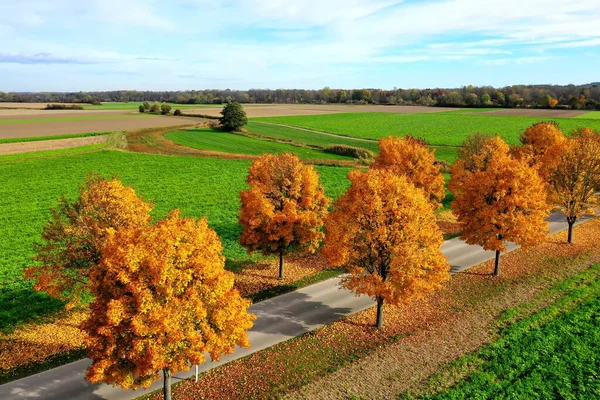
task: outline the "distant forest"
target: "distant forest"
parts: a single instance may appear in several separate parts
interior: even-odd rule
[[[591,109],[600,110],[600,82],[583,85],[518,85],[501,88],[468,86],[456,89],[395,89],[391,90],[371,89],[332,89],[328,87],[318,90],[286,89],[269,90],[265,89],[251,89],[246,91],[230,90],[148,91],[139,91],[125,90],[98,92],[82,92],[0,93],[0,102],[79,103],[98,104],[102,102],[132,102],[155,101],[182,104],[219,104],[232,100],[242,103],[322,104],[333,103],[362,104],[443,106],[448,107],[499,107]]]

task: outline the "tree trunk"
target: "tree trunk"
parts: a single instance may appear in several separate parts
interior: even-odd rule
[[[279,275],[278,279],[281,280],[284,278],[284,263],[283,252],[280,252],[279,255]]]
[[[495,266],[493,276],[495,276],[495,277],[499,276],[500,272],[499,265],[500,267],[500,251],[498,250],[496,250],[495,259]]]
[[[572,244],[573,231],[573,227],[576,220],[576,218],[567,218],[568,226],[568,243],[571,244]]]
[[[378,296],[377,301],[377,307],[376,326],[378,328],[382,328],[383,324],[383,311],[384,299]]]
[[[164,377],[163,388],[164,400],[171,400],[171,380],[172,374],[169,368],[164,368],[163,371]]]

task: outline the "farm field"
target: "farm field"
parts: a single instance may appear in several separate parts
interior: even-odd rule
[[[469,134],[478,132],[494,134],[498,134],[511,144],[518,144],[518,138],[526,128],[534,123],[545,119],[529,117],[502,117],[482,114],[470,115],[463,113],[416,114],[409,115],[376,113],[356,113],[354,114],[343,114],[263,118],[257,120],[294,126],[361,138],[378,139],[383,137],[408,134],[425,139],[430,145],[444,145],[459,146]],[[554,119],[566,133],[574,129],[585,126],[595,129],[600,129],[600,120],[588,119],[566,118]]]
[[[138,111],[139,106],[144,102],[105,102],[100,105],[83,104],[84,110],[123,110]],[[221,104],[177,104],[169,103],[172,107],[173,110],[177,109],[181,109],[181,110],[194,108],[209,107],[215,107],[220,109],[224,106]]]
[[[336,144],[365,148],[377,154],[379,150],[377,140],[358,140],[355,138],[326,135],[290,127],[274,125],[251,120],[246,127],[246,130],[252,133],[267,137],[296,142],[311,145],[326,147]],[[436,158],[451,163],[455,161],[457,149],[452,147],[438,146],[432,146],[436,151]]]
[[[0,155],[20,154],[25,153],[50,151],[62,149],[67,149],[104,144],[108,142],[110,137],[109,135],[94,135],[90,136],[86,136],[62,139],[33,141],[31,140],[22,142],[4,143],[0,143]]]
[[[0,144],[12,143],[31,142],[40,141],[57,140],[75,138],[79,138],[86,137],[108,135],[114,132],[91,132],[93,133],[88,133],[65,135],[35,137],[12,138],[4,139],[0,139]]]
[[[57,104],[69,106],[70,105],[76,105],[85,106],[89,104],[84,103],[67,103],[53,102],[35,103],[13,102],[0,102],[0,109],[36,109],[38,110],[43,109],[49,104]]]
[[[203,121],[197,118],[191,118],[168,116],[122,117],[95,118],[92,120],[71,119],[73,116],[68,116],[69,120],[55,122],[47,120],[43,122],[16,123],[18,124],[8,123],[0,124],[0,139],[15,138],[23,138],[77,134],[114,131],[119,131],[169,126],[177,126],[192,125]]]
[[[316,159],[353,160],[352,158],[329,153],[317,150],[295,146],[288,144],[281,143],[219,131],[208,128],[193,129],[176,131],[167,133],[165,137],[179,144],[198,149],[205,150],[210,150],[235,154],[246,154],[259,155],[267,153],[296,153],[300,158],[307,159]]]
[[[594,111],[590,112],[586,112],[586,113],[576,117],[574,118],[587,119],[600,119],[600,111]]]
[[[0,119],[0,125],[20,124],[43,123],[59,122],[78,121],[91,121],[109,119],[118,119],[141,118],[146,118],[155,117],[154,115],[144,114],[133,114],[129,115],[97,115],[77,116],[59,117],[55,117],[49,116],[45,118],[25,119]]]
[[[0,312],[0,329],[4,329],[27,319],[58,310],[62,304],[31,288],[31,283],[23,280],[21,269],[27,265],[33,252],[32,248],[49,216],[49,208],[55,205],[58,197],[64,194],[72,198],[76,195],[79,186],[90,171],[97,172],[106,176],[117,175],[125,184],[133,186],[143,198],[156,202],[153,212],[155,218],[164,217],[170,209],[179,208],[185,216],[199,217],[206,216],[211,227],[215,229],[221,238],[230,267],[255,259],[238,244],[239,227],[237,221],[239,206],[238,192],[244,188],[249,161],[243,161],[154,155],[105,150],[77,155],[75,149],[47,153],[42,159],[39,154],[27,154],[0,157],[0,175],[4,178],[0,189],[0,246],[0,301],[4,306]],[[348,168],[316,166],[328,195],[335,198],[345,190],[348,184],[346,177]]]

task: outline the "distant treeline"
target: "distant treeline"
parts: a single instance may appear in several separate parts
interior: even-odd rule
[[[242,103],[324,104],[329,103],[403,105],[447,106],[452,107],[510,107],[593,109],[600,109],[600,82],[586,85],[518,85],[501,88],[468,86],[456,89],[395,89],[391,90],[371,89],[333,89],[326,87],[320,90],[284,89],[271,90],[265,89],[251,89],[246,91],[228,90],[152,91],[141,91],[121,90],[117,91],[65,93],[59,92],[27,93],[0,93],[0,102],[86,103],[97,104],[104,102],[132,102],[155,101],[182,104],[220,104],[232,99]]]

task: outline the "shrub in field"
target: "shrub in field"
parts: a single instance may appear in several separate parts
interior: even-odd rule
[[[547,229],[546,217],[550,208],[546,201],[546,185],[535,169],[528,164],[527,160],[522,160],[511,157],[508,145],[500,137],[492,137],[484,144],[480,154],[476,155],[469,163],[459,158],[451,168],[452,177],[448,186],[456,198],[451,205],[461,227],[461,238],[469,244],[481,245],[486,250],[496,251],[496,258],[494,276],[499,275],[500,251],[506,251],[506,242],[514,242],[525,248],[539,244],[546,239]],[[473,170],[468,169],[468,163],[475,166]]]
[[[161,106],[161,113],[162,115],[166,115],[170,114],[171,110],[171,106],[169,104],[165,103],[164,102]]]
[[[426,196],[434,207],[439,207],[441,202],[445,196],[445,188],[444,179],[436,162],[435,157],[435,151],[432,150],[420,140],[409,137],[405,138],[401,137],[389,137],[379,141],[380,152],[371,167],[373,169],[385,169],[390,171],[397,175],[404,176],[414,185],[419,189],[423,190]]]
[[[180,109],[176,109],[173,114],[175,115],[173,116],[181,116],[182,114],[181,110]]]
[[[374,153],[370,150],[358,147],[354,147],[345,145],[331,145],[322,150],[328,153],[355,158],[367,160],[374,158]]]
[[[149,112],[154,113],[158,113],[161,111],[161,107],[160,103],[156,102],[153,102],[149,109]]]
[[[583,134],[568,140],[567,145],[563,147],[563,152],[558,156],[548,174],[548,178],[550,189],[550,198],[554,204],[560,207],[566,217],[568,224],[568,243],[572,243],[573,225],[581,215],[598,203],[596,193],[600,187],[600,137]]]
[[[25,278],[34,280],[36,290],[47,292],[51,296],[69,302],[67,306],[71,307],[79,301],[82,293],[86,290],[88,275],[101,259],[101,250],[106,238],[108,230],[121,228],[142,226],[150,222],[150,211],[152,206],[139,198],[133,188],[124,186],[117,180],[108,180],[98,176],[90,176],[82,187],[78,199],[72,203],[63,196],[59,201],[59,205],[51,211],[51,219],[44,228],[42,234],[43,243],[36,246],[36,255],[33,259],[40,264],[25,269]]]
[[[326,237],[323,252],[330,266],[344,266],[350,274],[341,281],[345,287],[356,292],[374,297],[377,302],[376,327],[383,327],[383,301],[399,306],[441,287],[441,283],[449,279],[449,265],[440,250],[444,240],[428,198],[404,176],[399,176],[388,170],[370,170],[366,172],[354,171],[350,173],[351,187],[334,205],[334,211],[326,219]]]
[[[49,104],[44,108],[47,110],[84,110],[83,106],[77,105],[54,104],[53,104]]]
[[[250,167],[247,179],[249,189],[240,192],[242,206],[238,221],[242,227],[242,233],[239,240],[241,245],[247,248],[249,252],[260,250],[266,255],[273,254],[279,255],[279,279],[283,279],[284,255],[293,250],[300,249],[315,252],[324,236],[321,229],[331,200],[325,196],[323,187],[319,182],[319,176],[312,166],[304,165],[296,155],[286,153],[279,155],[266,154],[255,160]]]
[[[252,328],[254,316],[246,312],[251,302],[241,297],[234,285],[234,274],[225,270],[221,243],[215,231],[209,228],[206,219],[181,218],[176,210],[158,224],[110,231],[102,252],[102,260],[90,275],[90,288],[95,298],[90,307],[90,317],[81,325],[87,334],[86,345],[92,363],[85,376],[92,382],[102,382],[119,385],[126,389],[149,386],[158,379],[161,371],[164,375],[164,398],[171,399],[171,375],[188,368],[190,364],[203,364],[207,351],[213,360],[218,360],[221,355],[232,353],[236,346],[249,347],[246,330]]]
[[[151,105],[148,101],[144,101],[142,105],[143,105],[144,109],[148,111],[149,109],[150,111]]]
[[[222,116],[219,120],[221,125],[225,130],[230,131],[234,131],[238,130],[247,124],[248,121],[246,113],[243,109],[242,105],[237,102],[228,102],[224,107],[221,113]]]
[[[144,113],[146,110],[143,105],[140,105],[139,107],[139,111],[140,113]]]

